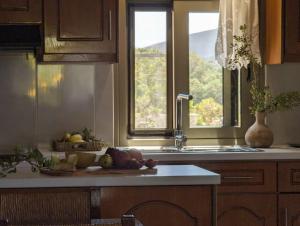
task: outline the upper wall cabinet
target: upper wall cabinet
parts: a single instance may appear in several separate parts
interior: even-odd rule
[[[43,61],[57,61],[61,62],[66,61],[96,61],[117,62],[117,29],[118,7],[118,0],[44,0],[44,50]]]
[[[265,52],[265,56],[266,64],[280,64],[284,62],[300,62],[300,0],[266,0],[266,15],[266,33]]]
[[[0,24],[37,24],[42,22],[42,4],[41,0],[0,0]]]

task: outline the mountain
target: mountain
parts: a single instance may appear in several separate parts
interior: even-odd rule
[[[189,38],[190,40],[190,49],[197,54],[206,59],[214,59],[215,55],[215,42],[217,35],[217,29],[212,29],[214,30],[209,30],[201,32],[191,34]],[[157,49],[161,51],[165,49],[166,48],[166,44],[165,42],[161,42],[161,43],[154,44],[147,47],[145,48],[150,48]]]

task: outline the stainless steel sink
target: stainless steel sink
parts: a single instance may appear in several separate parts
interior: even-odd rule
[[[209,152],[215,152],[234,153],[251,153],[264,152],[264,150],[246,147],[242,147],[238,146],[236,147],[224,147],[220,148],[206,147],[184,147],[183,149],[179,150],[174,147],[165,147],[161,148],[161,152],[166,153],[193,153],[202,152],[200,153]]]

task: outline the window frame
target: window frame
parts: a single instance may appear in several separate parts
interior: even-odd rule
[[[202,12],[217,12],[219,7],[219,1],[214,1],[205,0],[201,1],[174,1],[174,74],[175,96],[179,93],[189,93],[189,28],[188,21],[189,13]],[[246,79],[246,71],[243,71],[238,77],[239,109],[239,124],[235,126],[227,126],[229,119],[224,119],[224,127],[216,127],[190,128],[189,111],[187,102],[183,104],[183,130],[189,139],[244,139],[244,135],[251,122],[251,118],[248,107],[249,105],[249,88]],[[228,108],[226,106],[230,100],[229,100],[231,85],[231,79],[233,72],[227,70],[223,70],[223,98],[225,99],[223,103],[223,113],[228,112]],[[180,45],[176,45],[176,43],[180,43]],[[227,104],[225,102],[227,98]]]
[[[150,3],[129,3],[128,6],[128,60],[128,70],[129,79],[128,90],[129,101],[128,108],[128,138],[141,137],[153,137],[157,136],[164,137],[168,137],[172,136],[173,130],[173,88],[173,62],[172,25],[172,7],[170,4],[156,3],[148,4]],[[166,83],[167,89],[166,93],[167,104],[166,108],[167,112],[167,125],[166,129],[136,129],[135,126],[135,59],[135,50],[134,46],[135,40],[135,27],[134,12],[137,11],[151,11],[155,12],[166,11],[166,29],[167,27],[166,34],[167,34],[166,41],[167,42],[166,49],[167,50],[166,54],[167,62],[166,68],[167,76]]]
[[[129,54],[130,53],[128,43],[129,45],[129,10],[128,6],[133,2],[139,2],[138,6],[143,2],[150,2],[146,0],[120,0],[119,3],[119,46],[119,63],[113,65],[114,76],[113,80],[114,98],[114,146],[174,146],[174,139],[171,133],[160,135],[151,135],[146,133],[142,134],[134,134],[130,133],[129,116],[130,118],[130,106],[129,102],[130,98],[129,81],[129,72],[130,72],[128,64]],[[230,130],[227,136],[219,136],[216,130],[209,136],[202,137],[196,134],[191,136],[190,131],[187,132],[186,126],[189,119],[184,117],[184,128],[188,138],[187,145],[191,146],[196,145],[223,145],[244,144],[244,133],[253,121],[253,117],[250,115],[248,107],[250,102],[249,86],[245,79],[247,76],[242,73],[241,88],[240,86],[241,96],[241,124],[239,129],[235,128]],[[173,88],[171,103],[172,105],[172,116],[176,115],[175,114],[174,104],[175,94],[179,92],[189,91],[186,88],[180,89],[180,87],[174,85],[175,81],[173,76],[169,86]],[[168,6],[171,7],[173,23],[172,24],[172,49],[174,45],[174,19],[174,7],[168,3]],[[182,1],[182,3],[191,4],[199,2],[218,1],[216,0],[199,0],[197,1]],[[184,102],[184,107],[183,111],[186,115],[188,113],[188,109]],[[156,3],[161,2],[171,2],[167,0],[157,0]],[[173,127],[175,124],[175,119],[172,117]],[[176,63],[174,58],[172,58],[173,65]],[[152,4],[142,4],[145,5],[151,6]],[[178,74],[175,78],[178,79]],[[172,4],[177,2],[176,0]]]

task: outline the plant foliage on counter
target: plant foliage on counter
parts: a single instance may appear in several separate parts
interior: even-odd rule
[[[0,159],[0,177],[5,177],[7,174],[16,172],[16,168],[19,163],[24,162],[24,161],[29,163],[33,172],[37,172],[40,168],[44,167],[48,167],[52,166],[52,160],[46,159],[48,158],[43,157],[42,153],[36,148],[29,148],[18,146],[14,149],[14,154]]]

